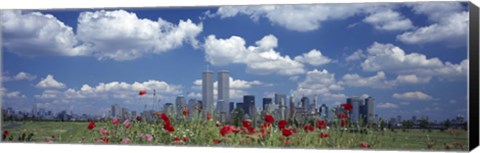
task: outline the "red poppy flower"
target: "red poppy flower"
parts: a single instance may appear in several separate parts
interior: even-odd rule
[[[8,130],[4,130],[3,135],[5,137],[7,137],[9,133],[9,131]]]
[[[174,140],[174,142],[178,142],[176,143],[181,142],[180,138],[176,137],[175,137]]]
[[[263,137],[261,138],[265,137],[268,132],[267,130],[262,128],[261,130],[260,128],[260,137]]]
[[[304,127],[304,131],[311,132],[315,131],[314,130],[314,126],[310,125],[305,125]]]
[[[142,119],[142,117],[141,116],[137,116],[136,119],[137,121],[141,121]]]
[[[220,134],[223,136],[225,136],[229,133],[233,131],[232,130],[231,126],[227,125],[223,126],[220,130]]]
[[[145,90],[140,90],[138,94],[141,96],[147,94],[147,91]]]
[[[341,119],[347,119],[348,117],[345,113],[341,112],[340,114],[339,112],[338,118]]]
[[[216,144],[218,144],[222,141],[218,139],[214,139],[213,142]]]
[[[346,120],[341,120],[340,126],[343,127],[349,126],[348,125],[348,121]]]
[[[366,142],[361,142],[360,144],[361,148],[370,148],[370,145]]]
[[[237,127],[233,126],[231,126],[232,132],[234,133],[238,133],[240,131]]]
[[[297,129],[295,128],[293,128],[291,129],[292,133],[297,133]]]
[[[317,123],[317,128],[320,129],[325,129],[327,124],[327,122],[323,120],[317,120],[316,125]]]
[[[92,123],[91,121],[87,127],[90,131],[91,130],[97,125],[94,124],[96,123],[92,121]]]
[[[173,126],[170,125],[172,124],[168,124],[164,126],[164,129],[169,132],[174,132],[175,131]]]
[[[247,120],[243,120],[242,123],[243,127],[247,128],[250,127],[251,127],[251,122]]]
[[[282,135],[288,137],[291,135],[292,135],[292,131],[288,129],[282,129]]]
[[[183,141],[185,141],[185,142],[189,140],[189,137],[185,136],[183,137]]]
[[[273,116],[269,115],[266,115],[265,117],[265,121],[268,123],[273,123],[274,121],[274,120]]]
[[[209,113],[208,112],[206,116],[208,121],[209,120],[211,119],[211,114]]]
[[[246,128],[248,129],[248,134],[255,134],[256,132],[254,127],[250,127]]]
[[[188,108],[186,107],[185,106],[182,110],[182,114],[185,116],[188,116],[189,114],[190,113]]]
[[[102,143],[109,144],[109,139],[105,137],[100,138],[97,142]]]
[[[285,120],[280,120],[278,123],[279,130],[280,129],[282,129],[286,127],[287,123],[287,121]]]
[[[347,103],[343,104],[340,105],[344,108],[343,109],[350,111],[353,109],[352,105]]]
[[[329,134],[327,133],[321,132],[320,135],[321,138],[328,138]]]
[[[118,125],[119,124],[119,120],[115,118],[112,119],[112,124],[114,125]]]

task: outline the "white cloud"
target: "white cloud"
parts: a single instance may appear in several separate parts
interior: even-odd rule
[[[452,99],[453,100],[448,101],[450,102],[448,103],[455,104],[457,103],[457,101]]]
[[[66,104],[74,102],[79,102],[79,104],[86,101],[103,102],[101,101],[110,102],[107,100],[112,100],[119,101],[127,103],[137,100],[139,90],[147,90],[147,95],[141,97],[151,97],[147,99],[153,98],[153,91],[155,88],[157,97],[164,100],[170,98],[174,96],[182,93],[181,86],[171,85],[163,81],[151,80],[142,82],[135,82],[131,83],[121,82],[113,81],[115,82],[103,83],[103,82],[93,87],[87,84],[82,85],[81,89],[75,89],[69,88],[63,91],[57,90],[47,90],[43,91],[40,95],[35,95],[35,98],[42,100],[47,100],[47,102],[60,103],[64,103]],[[146,101],[143,103],[150,102],[151,101]]]
[[[415,27],[413,26],[412,21],[404,17],[398,12],[388,9],[388,10],[376,12],[368,16],[363,20],[364,22],[372,24],[376,29],[389,31],[400,30],[407,30]]]
[[[184,42],[188,42],[195,47],[199,44],[195,38],[203,29],[202,24],[195,24],[190,20],[180,20],[177,26],[160,18],[155,21],[143,18],[138,18],[136,14],[124,11],[125,10],[107,11],[102,10],[94,12],[82,12],[79,17],[78,22],[78,27],[77,32],[78,38],[91,46],[89,49],[90,53],[99,59],[130,60],[138,58],[148,53],[161,53],[182,46]]]
[[[397,99],[404,100],[429,100],[434,99],[429,95],[419,91],[413,91],[411,92],[407,92],[399,94],[400,93],[394,93],[392,97]]]
[[[362,50],[358,50],[356,51],[350,55],[345,58],[346,61],[357,61],[365,58],[366,56]]]
[[[2,25],[3,44],[7,49],[7,51],[23,56],[32,57],[43,55],[51,55],[74,56],[84,55],[84,51],[82,46],[79,46],[79,42],[76,38],[74,33],[71,27],[66,25],[50,14],[44,14],[37,12],[28,12],[24,13],[20,11],[1,10],[0,16]]]
[[[398,75],[395,81],[397,83],[415,84],[426,83],[428,83],[430,81],[431,77],[427,76],[428,77],[419,77],[413,74],[409,75]]]
[[[218,16],[221,18],[227,18],[239,15],[248,15],[252,20],[257,21],[261,18],[265,18],[275,25],[281,26],[291,30],[303,32],[315,30],[321,27],[323,21],[345,19],[358,14],[369,14],[381,10],[388,9],[392,6],[389,4],[321,4],[319,5],[272,5],[250,6],[223,6],[218,9],[216,13],[209,16]]]
[[[346,95],[342,93],[331,93],[334,91],[339,91],[344,89],[341,84],[338,83],[335,78],[335,74],[330,74],[327,70],[323,69],[322,71],[315,69],[315,70],[307,72],[305,80],[301,81],[298,85],[296,89],[292,91],[293,94],[298,95],[304,95],[308,96],[317,95],[323,100],[344,100],[346,97]]]
[[[377,108],[388,108],[386,109],[393,108],[398,108],[398,105],[388,102],[384,103],[382,103],[377,105]]]
[[[14,76],[4,76],[2,77],[2,81],[15,81],[26,80],[31,81],[37,78],[37,76],[31,74],[26,72],[20,72]]]
[[[316,66],[323,65],[328,63],[332,60],[322,54],[319,50],[314,49],[307,53],[305,53],[301,56],[298,56],[294,58],[295,61],[303,63],[307,63],[311,65]]]
[[[65,85],[65,84],[54,79],[53,75],[50,75],[50,74],[45,77],[47,78],[42,79],[36,86],[37,88],[41,88],[45,89],[50,88],[55,88],[59,89],[67,87]]]
[[[367,50],[368,54],[367,57],[361,65],[364,71],[380,71],[392,72],[397,74],[406,75],[410,75],[415,74],[417,78],[419,82],[429,80],[428,78],[436,76],[441,78],[450,80],[461,79],[466,79],[466,74],[468,70],[468,59],[463,60],[460,64],[453,64],[449,62],[443,62],[437,58],[429,58],[425,55],[413,52],[413,53],[406,54],[405,51],[398,47],[391,44],[382,44],[375,41]],[[413,79],[413,76],[402,76],[397,79],[403,81],[407,81],[407,79]],[[422,77],[420,79],[417,77]]]
[[[417,3],[410,5],[415,14],[423,14],[427,16],[429,20],[433,23],[427,26],[421,27],[412,31],[406,32],[397,36],[397,39],[405,43],[414,44],[418,44],[443,41],[446,42],[463,42],[467,40],[468,23],[469,17],[468,12],[464,11],[463,7],[460,2],[438,2],[434,3]]]
[[[2,11],[1,15],[2,21],[2,29],[4,41],[4,45],[9,51],[22,56],[33,57],[43,55],[70,56],[93,56],[100,60],[105,59],[111,59],[120,61],[136,59],[150,53],[157,54],[171,50],[180,47],[185,43],[189,43],[196,49],[199,45],[196,36],[203,31],[203,25],[194,23],[190,20],[180,20],[178,24],[171,23],[159,18],[156,21],[143,18],[138,18],[136,14],[122,10],[110,11],[102,11],[92,12],[81,12],[78,19],[76,35],[73,31],[72,28],[60,21],[52,15],[35,12],[23,13],[20,11]]]
[[[386,77],[384,72],[381,71],[376,73],[376,75],[369,77],[364,77],[360,76],[357,74],[347,74],[342,77],[342,82],[341,80],[340,84],[348,86],[358,87],[362,87],[381,88],[389,88],[395,85],[395,83],[391,81],[386,80]]]
[[[13,91],[11,92],[7,92],[5,95],[6,98],[11,98],[9,99],[18,98],[27,98],[26,95],[22,94],[18,91]]]
[[[243,64],[247,65],[247,72],[264,75],[274,73],[282,75],[290,75],[301,74],[305,72],[303,64],[292,59],[288,56],[283,56],[278,52],[274,50],[278,45],[276,37],[272,35],[268,35],[256,42],[256,46],[245,46],[245,41],[243,38],[236,36],[232,36],[227,39],[218,39],[213,35],[209,35],[205,41],[204,47],[205,51],[205,57],[208,62],[213,65]]]

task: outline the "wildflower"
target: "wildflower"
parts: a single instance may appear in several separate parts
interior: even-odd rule
[[[304,131],[306,131],[309,132],[307,131],[313,132],[314,130],[314,126],[310,125],[305,125],[304,127]]]
[[[242,122],[242,126],[246,128],[251,127],[251,122],[248,120],[243,120]]]
[[[102,128],[99,130],[101,135],[105,136],[109,135],[109,131],[103,128]]]
[[[285,120],[281,120],[278,122],[278,126],[280,130],[281,129],[285,128],[286,124],[287,126],[287,121]]]
[[[268,123],[273,123],[274,121],[274,120],[273,116],[267,114],[265,117],[265,121]]]
[[[183,137],[183,141],[185,141],[185,142],[189,140],[189,137],[185,136]]]
[[[286,137],[290,137],[288,136],[292,135],[292,131],[288,129],[282,129],[282,135]]]
[[[340,125],[342,127],[347,127],[348,125],[348,121],[346,120],[341,120]]]
[[[340,114],[339,112],[338,118],[341,119],[347,119],[348,117],[345,113],[341,112]]]
[[[219,121],[216,121],[216,126],[219,127],[222,125]]]
[[[91,130],[97,125],[94,124],[96,123],[92,121],[92,123],[91,121],[87,127],[90,131]]]
[[[293,143],[291,141],[287,140],[283,143],[286,145],[291,145]]]
[[[169,124],[165,126],[164,129],[169,132],[174,132],[175,131],[173,126],[170,125],[172,124]]]
[[[209,113],[208,112],[206,116],[208,121],[209,120],[211,119],[211,114]]]
[[[184,116],[188,116],[190,112],[188,108],[189,107],[184,107],[182,111],[182,113]]]
[[[180,138],[176,137],[174,139],[175,144],[176,143],[177,143],[181,142]]]
[[[360,144],[361,148],[370,148],[370,145],[366,142],[361,142]]]
[[[321,132],[320,135],[321,138],[328,138],[329,134],[327,133]]]
[[[9,131],[8,130],[4,130],[3,135],[5,137],[7,137],[9,133]]]
[[[130,120],[128,120],[128,119],[123,122],[123,123],[126,129],[127,128],[128,129],[131,125]]]
[[[137,121],[141,121],[142,119],[142,117],[141,116],[137,116],[136,119]]]
[[[295,128],[293,128],[291,129],[292,133],[297,133],[297,129]]]
[[[109,139],[105,137],[100,138],[98,141],[97,139],[97,143],[102,143],[109,144]]]
[[[325,129],[327,124],[327,122],[323,120],[317,120],[316,125],[317,123],[317,128],[320,129]]]
[[[147,134],[146,133],[145,138],[147,141],[152,141],[153,139],[153,135]]]
[[[222,141],[218,139],[214,139],[213,142],[216,144],[218,144]]]
[[[147,91],[145,90],[140,90],[138,94],[141,96],[147,94]]]
[[[130,140],[129,138],[123,138],[122,142],[125,144],[128,144]]]
[[[225,125],[221,128],[220,133],[222,136],[226,136],[227,134],[232,132],[237,133],[239,131],[235,126],[231,125]]]
[[[114,125],[118,125],[119,124],[119,120],[115,118],[112,119],[112,124]]]
[[[351,111],[353,108],[351,104],[345,103],[347,104],[341,104],[342,108],[346,110]]]

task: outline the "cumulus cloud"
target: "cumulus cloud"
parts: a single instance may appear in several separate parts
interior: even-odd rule
[[[119,61],[132,60],[141,57],[146,54],[157,54],[181,47],[185,43],[189,43],[195,48],[199,46],[196,36],[203,30],[203,25],[194,23],[190,20],[180,20],[178,24],[171,23],[160,18],[153,20],[137,17],[136,13],[131,13],[123,10],[107,11],[102,10],[93,12],[81,12],[78,19],[76,35],[73,31],[71,27],[65,24],[54,16],[49,14],[43,14],[38,12],[2,11],[1,15],[2,21],[2,30],[4,41],[3,45],[8,49],[6,50],[22,56],[33,57],[43,55],[68,56],[93,56],[100,60],[105,59],[111,59]]]
[[[406,30],[410,29],[414,27],[411,21],[403,16],[398,12],[388,9],[389,10],[380,11],[372,14],[368,16],[363,20],[364,22],[372,24],[376,29],[389,31],[398,30]]]
[[[205,51],[205,57],[208,62],[213,65],[243,64],[247,65],[247,72],[261,75],[270,74],[290,75],[301,74],[305,72],[303,64],[292,59],[288,56],[282,56],[279,52],[274,50],[278,45],[278,41],[276,37],[272,35],[268,35],[256,42],[256,46],[245,46],[245,41],[243,38],[236,36],[232,36],[227,39],[218,39],[213,35],[209,35],[205,41],[204,47]]]
[[[347,74],[342,77],[342,82],[341,80],[340,84],[348,86],[358,87],[362,87],[381,88],[389,88],[395,85],[395,82],[389,81],[388,81],[384,72],[381,71],[376,73],[376,75],[369,77],[363,77],[357,74]]]
[[[307,63],[314,66],[317,66],[326,64],[332,61],[332,60],[327,57],[323,55],[322,54],[319,50],[314,49],[307,53],[304,53],[302,56],[298,56],[294,58],[295,61],[303,63]]]
[[[420,77],[416,75],[412,74],[408,75],[398,75],[395,81],[397,83],[414,84],[428,83],[430,81],[431,77],[429,76],[424,77]]]
[[[65,85],[65,84],[54,79],[53,75],[50,75],[50,74],[45,77],[47,78],[43,78],[36,86],[38,88],[48,89],[49,88],[54,88],[59,89],[67,87]]]
[[[422,79],[417,79],[418,82],[429,80],[429,78],[434,76],[439,77],[443,79],[453,80],[458,79],[466,79],[466,75],[468,70],[468,59],[463,60],[460,64],[453,64],[449,62],[443,62],[437,58],[427,58],[427,56],[423,54],[413,52],[408,54],[402,49],[398,47],[391,44],[385,44],[374,42],[367,50],[367,56],[361,65],[364,71],[380,71],[391,72],[396,74],[407,75],[411,76],[400,76],[398,79],[402,81],[414,81],[415,78],[410,75],[414,74],[418,77],[422,77]]]
[[[5,46],[7,51],[23,56],[32,57],[43,55],[79,56],[84,54],[84,48],[79,43],[71,27],[66,25],[51,14],[44,14],[37,12],[26,12],[26,13],[19,11],[2,10],[0,15],[2,26],[3,46]]]
[[[168,98],[182,93],[181,86],[171,85],[163,81],[151,80],[147,80],[149,81],[128,83],[124,82],[117,82],[117,81],[106,83],[100,83],[96,86],[92,86],[85,84],[79,89],[67,88],[69,89],[63,90],[51,89],[43,91],[41,94],[35,95],[35,98],[42,100],[47,100],[51,101],[55,103],[66,103],[88,101],[94,101],[99,102],[109,100],[120,100],[127,103],[133,101],[136,96],[137,98],[139,90],[147,90],[148,95],[147,93],[146,97],[152,97],[155,89],[157,98]]]
[[[365,58],[366,56],[363,50],[358,50],[356,51],[350,55],[345,58],[346,61],[357,61]]]
[[[26,80],[31,81],[37,78],[37,76],[31,74],[26,72],[20,72],[18,73],[14,76],[3,76],[2,79],[4,81],[15,81]]]
[[[392,97],[397,99],[404,100],[429,100],[434,99],[431,96],[420,91],[411,91],[413,92],[398,93],[394,93]]]
[[[384,108],[388,109],[393,108],[398,108],[398,105],[393,103],[387,102],[386,103],[382,103],[377,105],[377,108]]]
[[[334,93],[335,91],[339,91],[344,89],[342,85],[337,82],[335,78],[335,74],[332,74],[328,72],[328,71],[324,69],[320,71],[316,69],[313,70],[306,73],[306,78],[299,83],[296,89],[292,91],[293,94],[298,95],[304,95],[308,96],[317,95],[323,100],[344,100],[346,97],[346,95],[342,93]]]
[[[468,24],[469,16],[467,11],[462,6],[461,2],[436,2],[434,3],[415,3],[410,5],[412,9],[415,14],[419,14],[426,15],[428,19],[432,24],[410,31],[404,33],[397,36],[397,39],[405,43],[414,44],[418,44],[444,41],[445,42],[465,42],[467,38]]]
[[[161,53],[182,46],[184,42],[188,42],[194,46],[199,45],[195,38],[203,29],[202,24],[194,24],[191,20],[181,21],[176,25],[159,18],[156,21],[137,17],[136,13],[131,13],[123,10],[109,11],[102,10],[93,12],[82,12],[78,19],[78,27],[77,32],[78,38],[91,46],[89,49],[90,53],[99,59],[130,60],[138,58],[147,53]]]
[[[253,21],[257,21],[261,18],[265,18],[275,25],[281,26],[287,29],[301,32],[312,31],[321,27],[321,23],[330,20],[336,20],[345,19],[360,14],[370,14],[382,10],[389,9],[393,6],[389,4],[323,4],[319,5],[271,5],[249,6],[223,6],[218,9],[216,13],[208,15],[211,16],[218,16],[221,18],[227,18],[239,15],[248,15]],[[392,25],[387,25],[388,28],[395,27]]]

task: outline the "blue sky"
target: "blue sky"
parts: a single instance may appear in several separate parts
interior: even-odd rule
[[[413,116],[429,116],[436,121],[467,114],[467,74],[468,70],[467,43],[468,11],[466,3],[448,2],[432,3],[388,3],[254,6],[235,6],[184,8],[101,9],[63,10],[2,11],[2,51],[3,61],[2,76],[3,107],[12,107],[19,110],[30,110],[33,103],[38,103],[40,107],[53,110],[72,110],[76,113],[104,114],[113,103],[139,111],[143,109],[144,104],[156,101],[152,95],[138,96],[137,91],[144,89],[158,91],[157,96],[161,103],[172,102],[177,95],[201,99],[201,73],[208,65],[212,71],[229,70],[232,76],[230,97],[236,102],[241,102],[242,95],[255,94],[258,107],[262,97],[273,97],[273,93],[294,94],[298,101],[303,94],[310,97],[317,94],[320,102],[332,106],[344,103],[347,97],[372,95],[376,100],[377,113],[381,116],[390,117],[401,115],[406,118]]]

